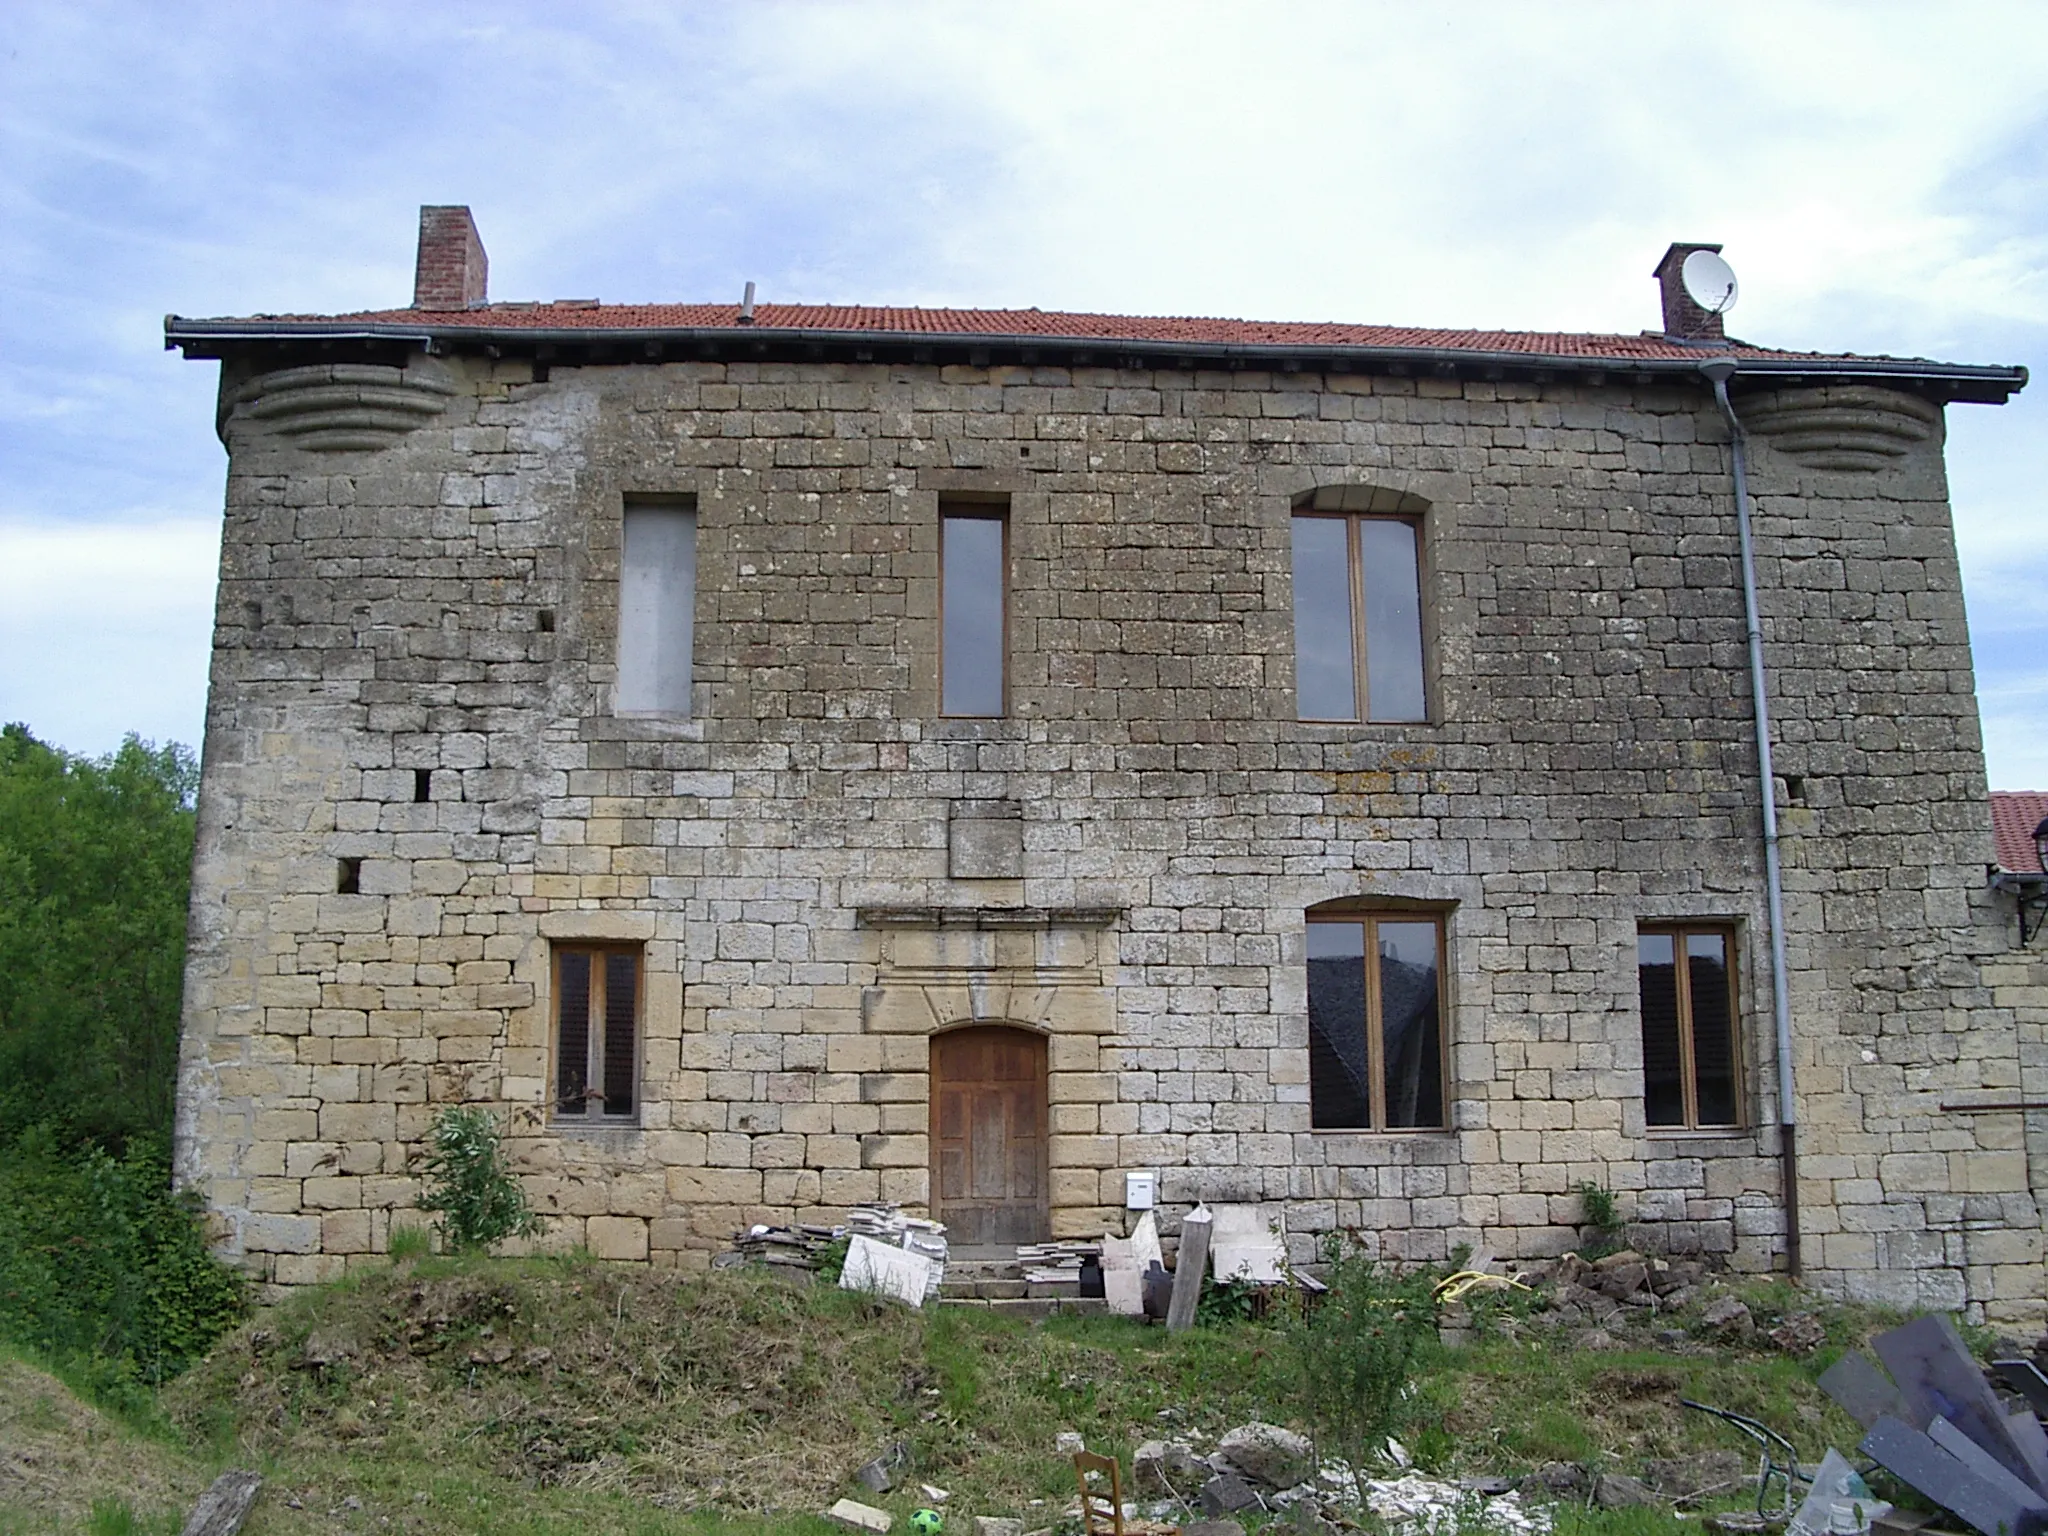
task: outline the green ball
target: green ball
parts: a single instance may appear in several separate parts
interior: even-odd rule
[[[930,1508],[920,1508],[909,1517],[909,1529],[917,1536],[936,1536],[943,1528],[943,1519],[939,1512]]]

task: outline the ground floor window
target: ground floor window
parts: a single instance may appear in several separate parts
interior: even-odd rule
[[[1405,913],[1312,916],[1308,923],[1311,1121],[1315,1129],[1441,1128],[1445,1127],[1445,1056],[1442,1024],[1443,924],[1436,916]]]
[[[554,950],[555,1117],[578,1120],[631,1120],[637,1116],[641,950],[636,946],[562,946]]]
[[[1732,930],[1724,926],[1682,926],[1644,928],[1639,932],[1638,955],[1646,1123],[1652,1127],[1721,1127],[1739,1124],[1739,1057],[1734,1015],[1734,946]]]

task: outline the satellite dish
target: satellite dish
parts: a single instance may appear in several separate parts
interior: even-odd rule
[[[1711,314],[1721,314],[1733,306],[1738,293],[1738,284],[1732,269],[1718,253],[1704,249],[1692,251],[1685,259],[1681,268],[1681,280],[1686,293],[1699,306]]]

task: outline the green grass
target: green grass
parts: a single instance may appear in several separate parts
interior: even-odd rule
[[[1022,1515],[1030,1528],[1054,1524],[1073,1495],[1072,1469],[1052,1448],[1062,1429],[1125,1461],[1143,1439],[1190,1437],[1206,1450],[1225,1429],[1254,1418],[1297,1423],[1283,1334],[1255,1322],[1205,1327],[1177,1337],[1121,1319],[1057,1317],[1037,1326],[979,1309],[908,1310],[823,1287],[800,1288],[745,1270],[691,1280],[578,1258],[514,1260],[419,1257],[297,1295],[228,1338],[159,1400],[199,1486],[223,1465],[257,1465],[269,1479],[246,1536],[381,1536],[385,1532],[587,1536],[592,1529],[632,1533],[825,1532],[815,1512],[848,1494],[904,1517],[924,1502],[921,1481],[947,1489],[948,1534],[969,1532],[973,1514]],[[1824,1310],[1830,1343],[1808,1361],[1770,1352],[1573,1351],[1515,1306],[1492,1308],[1478,1344],[1424,1355],[1404,1436],[1423,1469],[1439,1475],[1514,1474],[1551,1460],[1638,1473],[1646,1460],[1749,1448],[1732,1428],[1677,1406],[1684,1395],[1762,1418],[1816,1460],[1826,1444],[1853,1445],[1856,1432],[1813,1384],[1819,1367],[1891,1319],[1874,1311]],[[33,1529],[148,1534],[166,1526],[162,1500],[122,1505],[123,1483],[113,1478],[95,1490],[102,1504],[50,1525],[0,1505],[0,1536]],[[1699,1527],[1660,1511],[1595,1511],[1560,1508],[1558,1536],[1670,1536]],[[915,1475],[895,1494],[868,1496],[849,1480],[854,1466],[899,1439],[911,1445]],[[1814,1300],[1785,1286],[1745,1291],[1761,1326]],[[32,1405],[14,1423],[54,1423]]]

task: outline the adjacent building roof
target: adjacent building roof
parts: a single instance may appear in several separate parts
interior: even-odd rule
[[[2048,821],[2048,791],[1993,791],[1990,795],[1996,864],[2005,872],[2021,874],[2043,874],[2044,870],[2035,839],[2036,830]]]

